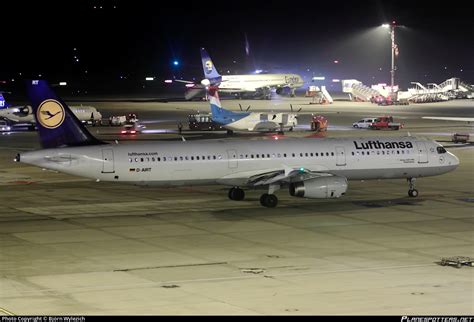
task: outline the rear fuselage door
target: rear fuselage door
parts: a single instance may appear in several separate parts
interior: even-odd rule
[[[113,173],[115,172],[114,167],[114,157],[113,150],[111,149],[103,149],[102,152],[103,162],[103,166],[102,173]]]

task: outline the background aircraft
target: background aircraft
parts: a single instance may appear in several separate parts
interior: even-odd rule
[[[5,101],[4,97],[0,93],[0,106],[3,99],[3,106],[8,106],[10,107],[2,108],[0,107],[0,117],[11,122],[24,124],[28,124],[32,126],[37,122],[33,114],[33,110],[30,105],[20,106],[11,106]],[[71,110],[76,116],[80,121],[93,123],[101,121],[102,117],[101,113],[97,111],[96,107],[88,106],[70,106]]]
[[[203,67],[205,79],[209,80],[211,85],[218,85],[221,92],[228,93],[238,93],[243,94],[247,93],[254,94],[265,99],[271,99],[272,90],[276,90],[276,94],[282,94],[285,89],[290,90],[290,96],[295,96],[295,90],[305,84],[302,77],[296,74],[256,74],[234,75],[220,75],[206,50],[201,47],[201,59]],[[196,85],[188,90],[186,99],[189,99],[198,94],[202,93],[202,85]],[[176,81],[194,84],[194,82],[178,80]]]
[[[218,94],[218,88],[215,86],[206,86],[211,110],[212,120],[228,130],[228,134],[232,134],[233,131],[259,131],[263,132],[268,131],[276,131],[281,134],[286,130],[292,131],[297,124],[297,113],[270,113],[248,112],[250,105],[245,112],[235,112],[224,109],[221,105]],[[202,84],[207,84],[209,80],[204,80]]]

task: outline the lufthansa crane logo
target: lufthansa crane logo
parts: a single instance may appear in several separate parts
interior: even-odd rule
[[[50,129],[54,129],[60,126],[63,122],[65,118],[65,112],[64,108],[61,103],[55,100],[49,99],[51,100],[46,100],[42,102],[39,106],[36,114],[38,122],[44,127]]]

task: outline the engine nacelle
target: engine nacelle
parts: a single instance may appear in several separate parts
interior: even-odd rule
[[[325,177],[321,177],[299,182],[291,183],[289,187],[289,192],[291,196],[299,197],[312,198],[338,198],[346,193],[348,185],[346,178],[337,176],[329,176]]]
[[[281,95],[283,92],[283,88],[280,87],[276,89],[276,94]]]
[[[29,105],[25,105],[25,106],[19,109],[18,112],[14,113],[16,114],[23,117],[28,115],[32,114],[32,107]]]

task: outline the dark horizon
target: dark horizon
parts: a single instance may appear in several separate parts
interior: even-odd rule
[[[146,76],[154,76],[161,87],[162,80],[174,77],[188,79],[201,77],[199,48],[204,46],[208,50],[221,74],[247,73],[259,69],[270,72],[291,72],[303,74],[308,80],[312,75],[330,78],[356,78],[368,84],[390,83],[390,37],[387,31],[379,27],[382,23],[394,20],[407,27],[396,29],[396,41],[400,50],[397,60],[396,82],[404,89],[413,81],[438,83],[450,77],[458,77],[469,83],[474,83],[474,48],[471,44],[474,34],[474,23],[468,9],[470,4],[459,2],[451,7],[435,5],[426,1],[378,1],[311,3],[298,3],[290,5],[244,2],[228,4],[221,2],[158,4],[146,2],[88,0],[44,3],[18,2],[3,5],[3,25],[8,27],[3,34],[2,67],[0,71],[0,80],[5,81],[0,87],[16,86],[12,79],[17,82],[24,78],[45,78],[51,81],[63,80],[91,87],[119,86],[121,82],[141,86]],[[172,65],[174,60],[179,62],[178,66]]]

